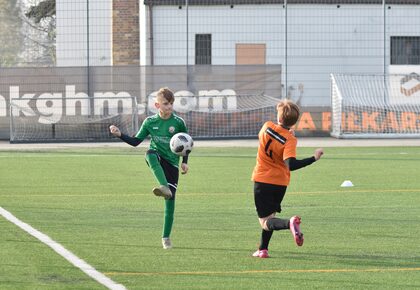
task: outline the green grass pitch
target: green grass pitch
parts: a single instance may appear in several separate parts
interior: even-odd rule
[[[0,151],[0,206],[56,241],[116,282],[132,289],[420,289],[420,147],[325,148],[324,159],[306,168],[292,172],[292,180],[283,203],[283,218],[301,214],[305,245],[297,248],[289,231],[275,232],[270,245],[270,259],[259,259],[250,257],[259,242],[260,230],[253,203],[253,187],[250,177],[255,161],[256,148],[195,148],[190,159],[190,173],[180,177],[172,239],[174,246],[173,250],[162,250],[161,237],[163,217],[163,200],[150,193],[155,182],[144,161],[145,148],[130,148],[63,149],[30,151]],[[0,216],[0,289],[104,289],[104,287],[73,266],[45,245]],[[310,156],[315,148],[298,148],[299,158]],[[344,180],[351,180],[355,186],[348,188],[339,187]]]

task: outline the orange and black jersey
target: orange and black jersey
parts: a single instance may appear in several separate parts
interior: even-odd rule
[[[258,182],[287,186],[290,180],[290,171],[288,167],[285,163],[285,160],[291,158],[296,159],[297,138],[287,129],[278,124],[269,121],[264,124],[259,133],[259,146],[257,156],[256,165],[253,171],[252,180]]]

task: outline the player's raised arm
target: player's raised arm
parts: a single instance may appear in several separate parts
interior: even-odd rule
[[[111,134],[119,138],[126,143],[134,147],[139,145],[139,144],[143,141],[134,137],[129,136],[122,133],[121,132],[119,128],[114,125],[111,125],[109,128]]]
[[[299,169],[307,166],[311,164],[320,159],[323,154],[324,153],[322,148],[315,149],[314,156],[300,160],[293,157],[294,158],[289,158],[285,160],[285,162],[288,167],[290,171],[298,170]]]

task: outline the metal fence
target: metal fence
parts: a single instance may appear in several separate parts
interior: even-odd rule
[[[323,0],[181,0],[58,0],[0,0],[0,72],[9,79],[12,70],[1,69],[7,67],[37,68],[30,76],[23,72],[19,77],[15,69],[12,75],[23,80],[42,74],[51,67],[60,68],[60,73],[47,82],[53,87],[58,86],[63,90],[63,80],[68,79],[65,70],[70,68],[81,73],[75,77],[81,85],[74,90],[90,95],[94,91],[129,91],[136,87],[135,95],[140,97],[139,102],[145,102],[148,95],[163,86],[168,86],[178,91],[187,91],[197,96],[213,91],[219,93],[226,89],[241,88],[241,95],[268,95],[264,89],[256,93],[255,88],[276,88],[268,94],[277,98],[287,97],[294,100],[309,112],[330,110],[329,74],[420,74],[420,0],[343,0],[339,1]],[[8,107],[12,83],[2,82],[4,86],[0,94],[0,119],[9,115],[1,107]],[[275,68],[275,75],[255,73],[262,67]],[[326,131],[325,124],[318,128],[325,120],[313,120],[317,130]],[[46,91],[34,85],[31,90],[34,94]],[[313,130],[310,121],[304,129]],[[137,70],[135,74],[125,73],[133,69]],[[113,73],[98,74],[99,70]],[[165,70],[170,71],[168,80]]]

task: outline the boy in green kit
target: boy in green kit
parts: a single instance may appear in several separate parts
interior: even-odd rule
[[[169,145],[171,137],[177,133],[182,132],[187,133],[187,128],[184,120],[173,112],[174,95],[172,91],[167,88],[162,88],[158,91],[154,106],[158,109],[158,113],[145,119],[136,135],[133,137],[121,133],[118,127],[111,125],[109,129],[112,134],[132,146],[138,146],[148,135],[151,138],[150,145],[145,157],[146,162],[159,183],[158,187],[153,188],[153,193],[157,196],[164,197],[165,201],[164,222],[162,238],[162,245],[164,249],[168,249],[172,248],[170,236],[174,219],[175,201],[175,195],[178,183],[179,175],[179,156],[172,152]],[[182,157],[181,169],[181,173],[185,175],[188,171],[188,156]]]

